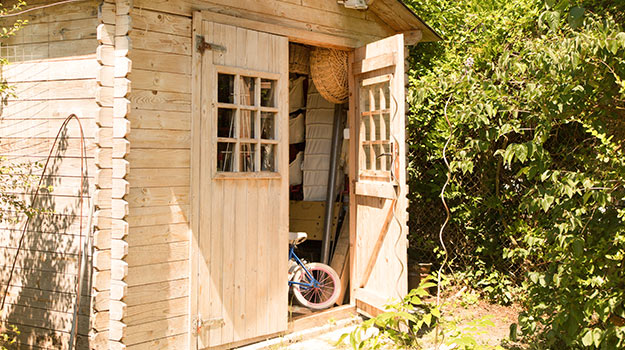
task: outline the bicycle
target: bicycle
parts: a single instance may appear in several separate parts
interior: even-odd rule
[[[320,310],[330,307],[338,300],[341,288],[341,284],[339,276],[330,266],[320,263],[308,263],[300,259],[295,253],[295,247],[307,239],[307,234],[304,232],[289,232],[289,259],[290,263],[289,272],[289,286],[298,303],[311,309]]]

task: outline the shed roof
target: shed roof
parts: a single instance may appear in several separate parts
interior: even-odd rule
[[[386,23],[392,28],[398,32],[405,32],[415,30],[421,30],[422,34],[422,41],[428,42],[442,40],[442,38],[415,13],[400,0],[368,0],[369,8]]]

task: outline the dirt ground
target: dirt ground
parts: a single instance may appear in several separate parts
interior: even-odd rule
[[[471,292],[460,292],[456,290],[448,293],[441,298],[444,304],[443,313],[445,320],[444,334],[449,334],[453,332],[455,326],[466,334],[470,334],[478,343],[494,347],[500,345],[503,349],[522,350],[526,347],[508,341],[510,325],[516,322],[521,309],[517,305],[505,306],[491,304],[480,299],[479,295]],[[312,339],[280,347],[276,349],[304,350],[309,349],[324,350],[339,350],[352,349],[347,344],[337,345],[336,341],[342,334],[351,332],[354,328],[353,326],[318,335]],[[428,334],[420,340],[424,349],[431,350],[436,349],[433,334]],[[491,326],[477,327],[477,331],[472,327],[473,323],[488,319],[492,324]],[[443,347],[439,349],[454,349],[454,347]]]
[[[478,342],[486,345],[495,346],[500,345],[510,349],[521,349],[517,344],[513,344],[509,341],[510,325],[517,322],[518,315],[521,310],[517,305],[503,306],[480,301],[470,304],[466,304],[461,301],[452,304],[443,309],[444,314],[449,319],[457,324],[461,328],[466,328],[472,321],[488,320],[492,322],[494,326],[477,327],[481,330],[472,334]]]
[[[485,302],[477,292],[458,288],[453,288],[442,293],[441,297],[442,311],[444,320],[441,324],[443,328],[443,332],[448,339],[460,330],[464,334],[471,335],[479,344],[488,345],[492,347],[500,346],[506,349],[522,350],[524,347],[509,340],[510,326],[517,321],[521,308],[515,304],[504,306]],[[425,336],[423,340],[426,349],[434,349],[433,331],[429,336]],[[435,304],[437,298],[433,297],[426,302]]]

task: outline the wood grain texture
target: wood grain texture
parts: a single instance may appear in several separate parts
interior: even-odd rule
[[[364,15],[355,10],[347,10],[330,0],[325,0],[300,4],[284,1],[265,2],[250,0],[243,0],[234,2],[222,0],[213,0],[209,2],[203,2],[188,0],[175,3],[163,0],[155,1],[147,1],[143,0],[135,3],[136,8],[158,11],[185,16],[190,16],[194,10],[203,10],[240,18],[241,21],[250,20],[265,22],[269,25],[281,25],[289,29],[291,33],[299,33],[288,38],[294,41],[314,41],[318,43],[325,41],[327,46],[334,41],[335,45],[353,47],[391,34],[395,31],[379,21],[366,19]]]
[[[403,57],[404,43],[403,35],[399,34],[355,50],[351,60],[350,67],[361,67],[369,65],[372,69],[360,70],[350,84],[354,91],[350,105],[355,107],[350,115],[350,130],[353,130],[350,146],[352,159],[359,159],[360,153],[359,141],[360,137],[360,99],[370,96],[360,96],[362,91],[368,91],[361,88],[362,81],[374,79],[386,75],[391,75],[389,92],[399,103],[391,105],[390,135],[396,154],[396,167],[399,171],[394,173],[394,181],[384,180],[373,180],[361,175],[367,170],[358,162],[354,162],[351,169],[352,183],[363,182],[351,187],[354,198],[351,202],[350,215],[355,221],[351,228],[351,247],[350,251],[351,289],[352,302],[368,314],[384,309],[382,300],[402,297],[407,291],[406,217],[405,152],[404,117],[404,96],[404,64],[400,61],[380,58],[391,54],[396,57]],[[366,62],[376,61],[376,65],[371,65]]]
[[[0,152],[14,163],[40,161],[45,157],[63,120],[73,112],[82,120],[87,141],[89,167],[88,189],[94,188],[96,145],[96,119],[100,109],[96,102],[99,63],[97,59],[97,6],[99,1],[91,0],[33,11],[23,16],[30,21],[18,34],[1,42],[0,55],[13,63],[2,68],[2,77],[16,88],[16,97],[10,98],[0,111]],[[2,315],[11,323],[18,324],[21,334],[19,340],[19,348],[54,348],[67,347],[78,272],[78,251],[81,246],[79,220],[78,195],[80,170],[79,128],[73,120],[66,130],[61,147],[47,172],[46,183],[55,188],[51,193],[41,195],[39,204],[54,210],[59,214],[45,214],[34,217],[25,237],[23,248],[17,258],[17,269],[10,286],[8,304]],[[107,310],[100,297],[97,302],[98,311],[91,311],[91,287],[102,287],[101,280],[94,278],[90,280],[85,279],[79,322],[79,333],[85,335],[91,330],[90,317],[94,328],[103,329],[107,321]],[[4,272],[16,257],[16,241],[21,235],[21,226],[3,225],[1,230],[0,254]],[[94,254],[94,264],[106,269],[108,258],[107,251]],[[80,336],[78,345],[83,348],[88,347],[88,337]],[[88,211],[83,203],[83,228],[86,224]],[[6,289],[6,274],[2,273],[1,289]],[[33,1],[30,5],[47,3],[51,1]],[[107,161],[100,156],[98,164],[103,165]]]
[[[278,79],[276,101],[279,112],[276,127],[280,135],[286,135],[286,88],[288,44],[286,38],[220,24],[204,21],[202,28],[207,41],[227,47],[225,52],[204,54],[202,58],[202,79],[197,82],[202,87],[195,90],[206,92],[201,95],[203,108],[194,115],[202,133],[213,136],[203,137],[200,142],[200,154],[208,154],[200,160],[199,193],[200,212],[210,214],[199,217],[198,248],[198,313],[208,319],[223,319],[223,326],[202,328],[197,339],[200,348],[234,344],[266,334],[272,334],[286,329],[286,260],[278,258],[286,255],[286,243],[288,220],[288,204],[285,178],[286,174],[286,136],[279,138],[276,160],[280,176],[268,178],[238,176],[236,180],[216,178],[215,137],[215,121],[213,104],[216,100],[215,76],[218,70],[230,70],[235,67],[245,74],[253,76],[262,72],[278,73],[274,77]]]

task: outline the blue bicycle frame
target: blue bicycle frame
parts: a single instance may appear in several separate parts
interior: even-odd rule
[[[309,288],[313,287],[317,287],[319,286],[319,282],[314,278],[310,272],[305,266],[304,264],[295,253],[294,251],[295,247],[295,245],[291,245],[290,247],[289,254],[289,260],[294,260],[306,273],[309,279],[312,283],[306,283],[291,281],[288,282],[289,286],[298,285],[303,286]]]

